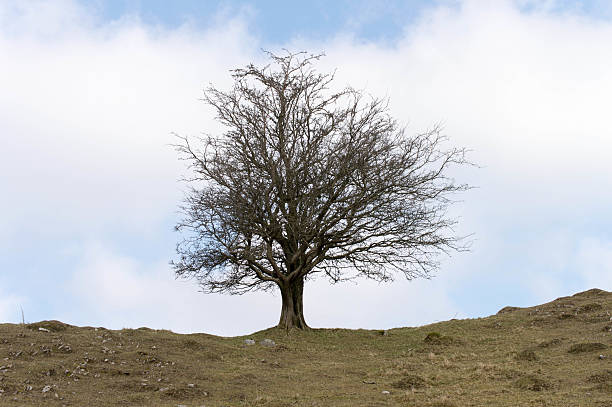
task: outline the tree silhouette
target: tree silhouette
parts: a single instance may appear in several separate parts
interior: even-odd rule
[[[467,249],[463,239],[455,235],[452,228],[457,221],[446,216],[451,194],[468,189],[447,175],[450,166],[468,164],[463,148],[441,149],[445,139],[439,127],[410,137],[389,114],[385,100],[365,96],[363,92],[350,88],[332,91],[334,75],[317,73],[313,66],[322,56],[288,52],[281,56],[269,53],[270,64],[263,67],[252,65],[232,71],[235,86],[226,92],[212,86],[205,90],[204,101],[213,108],[225,130],[220,134],[194,138],[182,137],[176,147],[182,159],[187,161],[192,174],[187,180],[189,188],[180,211],[184,216],[175,228],[184,234],[177,246],[178,258],[171,263],[177,276],[195,277],[206,291],[238,294],[257,289],[279,289],[282,297],[282,309],[278,327],[307,329],[303,308],[304,282],[316,275],[326,275],[332,282],[361,277],[387,282],[399,271],[409,279],[429,276],[439,265],[439,253]]]

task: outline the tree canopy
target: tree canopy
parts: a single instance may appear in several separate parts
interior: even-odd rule
[[[399,272],[409,279],[429,276],[439,265],[439,253],[466,249],[463,239],[452,231],[456,221],[447,215],[452,195],[469,187],[458,183],[448,174],[451,166],[469,164],[463,148],[442,149],[447,139],[438,126],[412,136],[390,116],[387,102],[350,87],[334,90],[334,74],[316,72],[314,65],[322,56],[288,52],[283,55],[268,54],[270,63],[262,68],[253,64],[231,71],[235,83],[230,90],[220,90],[212,85],[204,91],[204,101],[213,108],[224,129],[221,133],[189,138],[181,136],[176,148],[191,170],[187,182],[189,187],[181,211],[184,218],[175,226],[184,236],[177,246],[178,258],[171,263],[177,276],[194,277],[206,291],[238,294],[257,289],[280,289],[283,302],[279,327],[307,328],[303,312],[303,283],[316,275],[324,275],[334,282],[361,277],[387,282]]]

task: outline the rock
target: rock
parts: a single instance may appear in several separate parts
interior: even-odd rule
[[[250,339],[246,339],[245,341],[244,339],[244,343],[247,345],[254,345],[256,342],[254,340]]]
[[[601,360],[603,360],[607,357],[602,354],[600,354],[598,358]]]
[[[389,391],[385,390],[381,392],[383,393],[381,394],[385,395],[389,395],[391,393]]]
[[[265,339],[261,341],[260,344],[264,346],[272,347],[276,345],[274,341],[270,339]]]
[[[163,387],[158,390],[160,392],[165,392],[169,390],[169,388],[167,387]]]
[[[186,385],[189,387],[192,388],[196,387],[195,386],[195,384],[191,383],[190,383]]]
[[[72,351],[71,347],[68,345],[64,344],[60,344],[57,348],[59,350],[65,353],[71,353]]]
[[[47,385],[43,387],[42,392],[42,393],[46,393],[50,391],[52,387],[49,385]]]
[[[25,389],[26,391],[30,391],[34,388],[30,385],[26,385]]]
[[[38,331],[46,332],[50,332],[50,330],[42,327],[40,327],[39,326]]]

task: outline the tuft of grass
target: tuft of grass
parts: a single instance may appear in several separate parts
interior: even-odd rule
[[[507,307],[504,307],[497,312],[497,315],[509,313],[520,310],[522,308],[510,306],[505,306]]]
[[[432,407],[457,407],[457,405],[451,401],[446,399],[445,400],[441,400],[432,402],[430,405]]]
[[[72,326],[56,320],[50,320],[48,321],[43,321],[32,323],[26,325],[27,328],[33,330],[39,330],[42,328],[50,331],[51,332],[60,332],[64,331]]]
[[[598,303],[589,303],[584,305],[577,308],[577,313],[588,313],[602,310],[603,308],[602,304]]]
[[[460,342],[450,336],[443,335],[438,332],[429,332],[423,340],[426,343],[432,345],[450,345]]]
[[[527,349],[517,353],[517,354],[515,358],[518,360],[525,361],[537,361],[538,357],[534,351],[529,349]]]
[[[574,354],[590,352],[595,351],[604,350],[608,348],[605,344],[593,342],[587,343],[581,343],[573,344],[568,351],[568,353]]]
[[[522,377],[515,382],[516,388],[517,386],[519,389],[540,392],[539,391],[549,390],[552,386],[549,382],[542,378],[534,375],[528,375]]]
[[[608,369],[600,373],[592,375],[587,379],[587,382],[594,383],[612,383],[612,370]]]
[[[541,342],[537,345],[540,348],[547,348],[554,347],[560,345],[563,341],[563,339],[559,338],[554,338],[549,340]]]
[[[405,376],[401,379],[391,384],[391,387],[398,389],[407,390],[421,389],[427,386],[427,381],[419,375],[414,374],[410,374]]]

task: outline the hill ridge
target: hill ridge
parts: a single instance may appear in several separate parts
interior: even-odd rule
[[[203,333],[181,334],[148,328],[111,330],[100,327],[77,327],[57,321],[42,321],[26,325],[0,323],[0,405],[31,406],[70,406],[75,405],[106,406],[365,406],[470,406],[549,405],[610,407],[612,398],[612,293],[597,288],[530,307],[504,307],[496,314],[481,318],[444,321],[422,326],[384,330],[315,329],[311,331],[285,331],[272,328],[237,337],[220,337]],[[272,340],[274,344],[261,345],[264,339]],[[247,345],[245,338],[251,339],[256,343]]]

